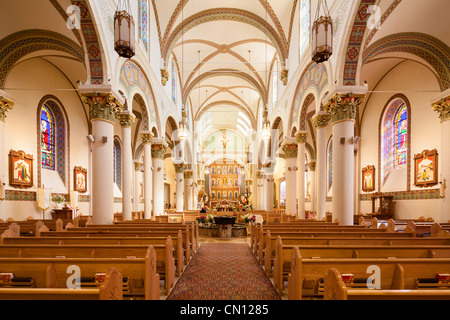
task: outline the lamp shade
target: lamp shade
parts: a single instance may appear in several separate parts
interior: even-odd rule
[[[333,22],[331,17],[327,16],[322,16],[313,22],[311,37],[312,35],[312,60],[317,63],[321,63],[327,61],[331,57],[333,49]]]
[[[115,12],[114,19],[114,46],[115,50],[119,55],[121,57],[127,58],[129,59],[135,55],[135,24],[132,15],[125,10],[121,10]]]

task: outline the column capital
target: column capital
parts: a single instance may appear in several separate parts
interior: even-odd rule
[[[260,171],[259,170],[256,174],[256,178],[259,179],[264,179],[264,173]]]
[[[447,97],[442,99],[432,104],[432,109],[437,112],[439,113],[439,117],[442,123],[443,122],[449,120],[450,120],[450,96]]]
[[[314,115],[312,120],[315,127],[318,128],[324,128],[328,126],[330,119],[331,121],[331,117],[328,113],[321,111],[320,111]]]
[[[0,119],[1,121],[5,121],[6,119],[6,115],[7,111],[12,110],[14,106],[14,102],[2,96],[0,96]]]
[[[193,177],[193,171],[184,171],[184,178],[187,179],[192,179]]]
[[[119,113],[123,111],[123,106],[113,93],[108,92],[98,93],[99,92],[87,93],[81,92],[80,94],[82,102],[89,108],[89,117],[90,121],[97,120],[102,120],[110,122],[114,124],[116,116]]]
[[[305,131],[301,131],[297,133],[295,137],[297,142],[297,144],[305,144],[307,140],[308,136],[308,133]]]
[[[332,124],[342,121],[354,121],[356,118],[356,113],[359,106],[363,103],[365,98],[365,94],[357,93],[359,94],[351,93],[336,93],[323,107],[324,111],[330,114]]]
[[[184,172],[186,168],[186,164],[182,162],[180,163],[174,163],[175,171],[177,173],[184,173]]]
[[[316,165],[316,161],[312,161],[308,163],[308,166],[311,171],[315,171]]]
[[[167,149],[167,144],[163,139],[159,138],[154,138],[152,143],[151,148],[152,158],[155,159],[163,159]]]
[[[296,158],[297,158],[298,148],[298,144],[296,139],[292,138],[287,138],[283,143],[282,148],[285,154],[285,158],[289,159]]]
[[[153,136],[152,132],[146,131],[144,131],[140,133],[143,144],[151,144],[153,140]]]
[[[116,116],[120,122],[121,126],[127,128],[132,128],[135,122],[136,117],[132,112],[128,111],[125,111],[118,113]]]
[[[134,165],[135,171],[141,171],[141,169],[142,163],[138,161],[134,161]]]

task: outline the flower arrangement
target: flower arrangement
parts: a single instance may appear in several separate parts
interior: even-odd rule
[[[206,221],[206,217],[204,216],[199,216],[201,217],[197,218],[197,221],[200,223],[204,224]]]
[[[64,202],[65,201],[65,197],[63,195],[57,194],[55,195],[54,195],[52,199],[55,203],[60,204]]]
[[[243,215],[242,217],[244,220],[246,224],[250,222],[254,222],[256,220],[256,216],[251,214],[245,214],[247,215]]]

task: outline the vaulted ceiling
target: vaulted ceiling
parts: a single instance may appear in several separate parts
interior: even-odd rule
[[[234,0],[221,1],[201,0],[152,0],[153,7],[157,14],[159,24],[162,53],[166,64],[170,64],[173,56],[177,65],[184,103],[192,106],[194,119],[199,119],[205,112],[214,118],[214,111],[221,110],[216,114],[221,117],[220,126],[229,127],[236,122],[239,111],[247,116],[255,130],[258,106],[268,102],[272,68],[276,60],[280,72],[288,55],[289,46],[295,11],[298,4],[298,0],[254,0],[250,1]],[[225,110],[230,110],[229,116],[224,118]],[[169,72],[171,66],[167,65]]]

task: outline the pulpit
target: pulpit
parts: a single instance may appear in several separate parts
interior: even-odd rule
[[[57,220],[57,219],[68,220],[72,220],[73,218],[73,209],[69,208],[63,208],[61,209],[53,209],[52,213],[52,219]]]
[[[219,238],[231,238],[232,236],[232,228],[236,221],[236,216],[216,216],[218,217],[214,217],[214,221],[217,226],[218,226],[219,230]]]

